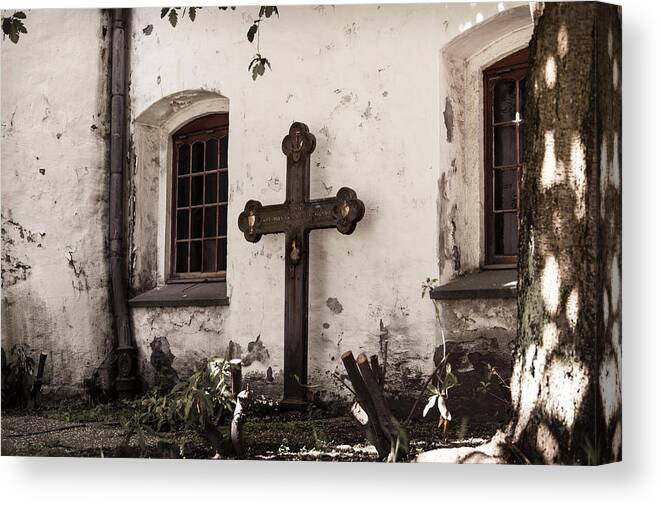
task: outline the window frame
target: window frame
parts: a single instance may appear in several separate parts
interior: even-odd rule
[[[495,213],[494,209],[495,193],[494,175],[495,171],[493,162],[495,138],[493,116],[495,82],[504,78],[512,78],[518,81],[527,76],[528,66],[528,48],[526,47],[500,60],[483,70],[484,101],[483,105],[484,127],[484,206],[483,210],[485,247],[484,262],[484,268],[515,268],[518,260],[518,255],[495,255]],[[508,167],[517,169],[517,199],[516,213],[518,222],[521,174],[524,167],[523,158],[517,163]],[[517,125],[516,136],[516,150],[518,159],[520,151],[520,142],[519,127],[527,122],[524,113],[522,118],[518,123],[512,122]],[[516,85],[516,111],[520,109],[520,97],[519,86]]]
[[[169,265],[166,283],[222,282],[226,280],[227,274],[227,259],[225,262],[225,270],[212,272],[190,272],[180,273],[176,271],[176,254],[177,238],[176,234],[177,206],[177,193],[179,146],[183,144],[193,144],[199,141],[205,142],[210,139],[228,136],[228,152],[229,150],[229,112],[214,112],[191,120],[173,133],[171,138],[172,160],[170,168],[171,180],[171,195],[169,223],[170,228]],[[227,208],[226,216],[229,225],[229,193],[227,202],[220,203],[220,193],[216,204],[218,208],[224,204]],[[225,170],[228,174],[228,187],[229,185],[229,152],[226,153],[228,160],[226,169],[218,168],[218,174]],[[216,255],[220,254],[220,248],[216,245]],[[224,253],[227,258],[227,246]],[[204,206],[204,198],[205,190],[202,195]],[[225,235],[226,245],[228,235]],[[190,220],[189,222],[189,235],[190,233]]]

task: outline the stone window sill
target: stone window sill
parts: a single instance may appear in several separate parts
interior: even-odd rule
[[[517,292],[517,269],[499,269],[497,270],[487,270],[467,275],[451,281],[445,285],[434,288],[430,293],[431,298],[437,300],[485,299],[507,299],[516,298]]]
[[[226,282],[220,282],[180,283],[174,283],[156,287],[129,300],[129,305],[133,307],[172,307],[195,306],[216,306],[229,305],[229,298],[227,297]]]

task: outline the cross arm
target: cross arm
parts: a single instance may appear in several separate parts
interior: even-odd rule
[[[280,233],[286,231],[288,223],[288,203],[263,206],[260,202],[253,200],[249,200],[246,204],[243,212],[240,213],[238,220],[239,229],[243,232],[247,241],[252,242],[258,242],[262,235],[269,234]]]
[[[335,197],[313,200],[308,203],[310,218],[306,224],[307,229],[313,229],[336,228],[342,234],[351,234],[355,229],[357,223],[364,217],[364,205],[351,188],[344,187],[340,189]]]

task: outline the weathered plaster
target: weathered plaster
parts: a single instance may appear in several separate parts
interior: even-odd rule
[[[340,390],[327,375],[342,368],[338,364],[341,351],[375,352],[387,350],[393,387],[414,389],[408,381],[425,376],[433,367],[433,354],[441,339],[431,300],[420,298],[420,283],[440,269],[443,281],[479,265],[479,249],[471,241],[480,235],[478,210],[463,210],[474,204],[474,182],[464,172],[465,119],[463,72],[458,66],[451,80],[445,65],[434,64],[445,46],[469,24],[487,23],[498,11],[497,3],[312,7],[281,7],[280,17],[262,25],[261,50],[274,68],[254,82],[246,68],[256,49],[244,39],[257,8],[203,9],[194,23],[182,19],[174,30],[156,9],[134,9],[130,27],[130,151],[127,224],[129,231],[127,256],[132,291],[142,291],[165,281],[167,266],[170,134],[182,124],[204,113],[230,110],[230,177],[227,293],[231,300],[229,307],[135,308],[132,312],[141,365],[149,378],[156,339],[166,338],[176,374],[186,374],[198,358],[212,354],[226,356],[231,342],[244,356],[257,341],[269,353],[250,361],[245,374],[278,385],[283,359],[284,266],[281,236],[266,236],[258,244],[247,243],[234,223],[247,200],[257,198],[267,205],[285,200],[285,159],[279,146],[292,120],[307,122],[318,141],[312,157],[311,198],[328,196],[345,184],[354,188],[367,207],[365,217],[352,236],[342,236],[334,230],[313,231],[310,241],[310,382],[320,382],[329,395]],[[104,356],[111,338],[105,257],[107,172],[104,167],[105,104],[100,11],[32,11],[33,29],[18,46],[3,44],[3,215],[37,234],[44,233],[41,249],[32,243],[14,246],[12,256],[31,268],[5,294],[2,333],[36,342],[33,334],[46,333],[59,341],[51,348],[81,352],[92,368]],[[448,205],[439,217],[438,180],[446,174]],[[443,113],[448,95],[451,103],[452,143],[448,144]],[[53,359],[57,370],[71,369],[74,383],[88,372]],[[40,318],[37,333],[18,320]],[[336,299],[343,310],[330,310],[327,300]],[[25,314],[17,308],[29,302],[36,308]],[[448,230],[442,248],[437,230]]]
[[[444,47],[441,53],[441,68],[445,78],[445,108],[446,128],[448,123],[447,111],[451,111],[454,135],[447,131],[447,157],[442,161],[439,187],[440,243],[440,279],[443,284],[455,276],[478,269],[484,263],[484,155],[483,108],[484,101],[483,72],[488,66],[527,45],[532,34],[532,21],[528,5],[524,4],[504,11],[459,34]]]
[[[49,10],[29,10],[29,36],[22,36],[19,45],[2,40],[2,89],[1,93],[2,149],[2,346],[7,350],[17,343],[27,343],[35,352],[47,352],[46,383],[57,388],[78,388],[102,362],[112,343],[112,324],[109,313],[108,278],[106,259],[108,173],[105,161],[106,110],[105,67],[108,40],[103,33],[106,20],[99,10]]]

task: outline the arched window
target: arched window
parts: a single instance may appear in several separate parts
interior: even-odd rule
[[[222,113],[203,116],[188,123],[173,134],[173,139],[171,248],[170,271],[168,281],[173,282],[188,282],[225,279],[227,260],[228,161],[228,113]]]
[[[528,49],[525,48],[497,62],[484,71],[485,109],[484,113],[485,123],[485,246],[485,265],[499,265],[516,264],[518,251],[518,223],[519,181],[523,162],[524,146],[523,142],[525,121],[523,112],[525,103],[525,85],[528,62]]]

